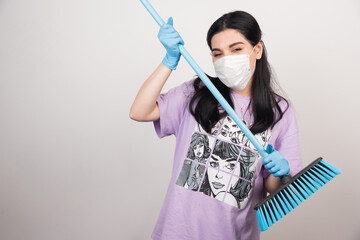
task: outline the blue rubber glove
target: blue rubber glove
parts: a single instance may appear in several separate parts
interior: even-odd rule
[[[158,35],[158,37],[161,43],[162,43],[166,50],[166,54],[162,62],[165,66],[173,70],[175,70],[177,66],[181,56],[181,54],[178,46],[179,44],[184,45],[184,41],[183,40],[179,34],[174,28],[173,25],[173,21],[172,17],[170,17],[167,23],[163,24],[160,28]]]
[[[270,173],[274,175],[275,177],[279,177],[285,175],[289,175],[290,169],[288,161],[277,151],[275,150],[271,144],[268,144],[267,147],[266,151],[269,155],[267,157],[263,158],[262,163],[266,169],[268,169]]]

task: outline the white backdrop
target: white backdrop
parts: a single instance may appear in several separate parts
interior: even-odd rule
[[[170,137],[159,140],[151,123],[137,123],[128,117],[131,105],[141,85],[162,60],[165,50],[157,38],[158,26],[138,0],[125,1],[121,0],[0,0],[0,240],[64,240],[81,239],[132,240],[149,239],[165,196],[171,172],[175,139]],[[329,1],[291,0],[256,1],[174,0],[150,0],[163,19],[173,16],[175,27],[183,37],[186,48],[206,73],[213,75],[214,71],[206,42],[206,33],[211,24],[224,13],[235,10],[248,11],[257,19],[263,31],[270,62],[275,70],[278,80],[295,107],[299,126],[301,147],[304,166],[320,156],[342,170],[341,174],[262,235],[263,239],[330,239],[360,239],[359,176],[360,158],[358,153],[360,112],[359,108],[360,0]],[[170,77],[163,92],[192,78],[195,73],[182,58],[177,69]]]

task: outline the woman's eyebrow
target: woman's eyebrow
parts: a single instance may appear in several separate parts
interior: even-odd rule
[[[226,159],[226,162],[236,161],[238,159],[236,157],[233,157]]]
[[[245,44],[242,42],[236,42],[234,43],[230,45],[229,44],[229,48],[230,48],[238,44]]]
[[[242,42],[236,42],[231,44],[230,43],[229,48],[230,48],[238,44],[245,44]],[[212,51],[221,51],[221,50],[217,48],[213,48]]]
[[[221,50],[219,49],[215,48],[210,51],[214,52],[212,51],[217,51],[221,52]]]

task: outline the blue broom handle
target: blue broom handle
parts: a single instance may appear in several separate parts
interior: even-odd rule
[[[235,122],[250,141],[255,147],[261,155],[262,157],[266,157],[268,154],[252,133],[240,118],[214,85],[201,69],[195,61],[184,47],[183,45],[179,45],[180,52],[193,69],[197,74],[206,86],[229,115]],[[156,21],[160,27],[165,23],[159,15],[148,1],[149,0],[140,0],[141,2]]]

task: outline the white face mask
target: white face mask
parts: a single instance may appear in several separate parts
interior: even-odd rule
[[[225,56],[214,62],[214,66],[217,77],[228,87],[239,91],[244,90],[249,81],[253,72],[253,71],[250,67],[250,61],[249,59],[255,47],[254,47],[250,54],[245,54]]]

